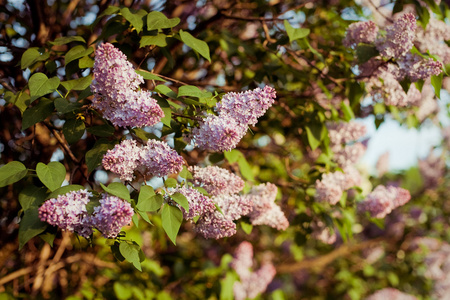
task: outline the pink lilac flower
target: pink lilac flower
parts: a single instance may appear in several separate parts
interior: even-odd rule
[[[340,200],[344,191],[356,186],[360,185],[361,181],[361,176],[357,169],[352,166],[347,166],[342,170],[345,172],[335,171],[337,172],[323,174],[321,180],[316,180],[315,189],[316,187],[316,194],[315,198],[320,202],[325,202],[329,203],[333,205],[337,204]]]
[[[200,216],[208,212],[213,212],[216,208],[212,199],[202,194],[197,190],[193,188],[184,186],[182,187],[178,187],[173,189],[169,191],[169,195],[176,193],[180,193],[184,195],[187,199],[189,203],[189,212],[186,212],[184,208],[180,207],[183,213],[184,219],[188,220],[198,216]]]
[[[423,79],[424,80],[434,75],[439,75],[442,71],[443,66],[441,62],[433,60],[432,58],[427,58],[427,59],[415,54],[408,53],[400,58],[397,62],[403,75],[408,77],[413,82]]]
[[[417,298],[411,295],[402,292],[396,289],[392,288],[385,288],[381,290],[379,290],[365,299],[366,300],[387,300],[385,299],[394,300],[417,300]]]
[[[333,145],[339,145],[348,143],[359,139],[365,135],[367,131],[365,125],[354,121],[349,121],[351,122],[327,123],[326,125],[329,133],[330,141]]]
[[[184,162],[183,157],[181,156],[173,149],[166,143],[162,141],[152,140],[148,140],[147,145],[143,147],[139,154],[139,161],[140,167],[146,175],[151,175],[161,177],[171,174],[178,173],[182,170]]]
[[[275,89],[269,86],[265,86],[263,89],[257,88],[253,90],[239,93],[232,92],[225,94],[222,98],[221,102],[217,103],[216,108],[220,117],[229,117],[235,120],[239,124],[245,126],[250,125],[254,126],[258,122],[258,118],[264,115],[268,108],[270,108],[274,102],[276,95]]]
[[[253,209],[248,215],[253,226],[254,225],[267,225],[278,230],[286,230],[289,225],[289,223],[283,212],[281,210],[279,206],[274,203],[277,193],[277,188],[274,184],[270,183],[267,183],[252,187],[251,192],[245,196],[249,197],[253,203]]]
[[[445,160],[438,156],[435,156],[431,151],[425,160],[419,160],[418,167],[424,183],[424,186],[429,189],[436,188],[443,180],[445,172],[446,165]]]
[[[311,237],[320,241],[326,244],[330,244],[330,245],[336,242],[337,237],[335,233],[331,231],[329,227],[326,226],[323,222],[319,220],[314,220],[316,221],[311,222],[310,226],[312,229]]]
[[[411,197],[409,191],[402,188],[390,186],[386,187],[382,185],[379,185],[368,195],[364,201],[358,204],[358,209],[363,212],[369,212],[373,218],[384,218],[388,214],[392,212],[392,210],[407,203]]]
[[[350,24],[347,30],[346,35],[343,41],[343,45],[347,47],[352,47],[352,48],[356,47],[360,43],[365,43],[369,44],[373,43],[376,39],[379,30],[377,25],[372,21],[368,21],[366,22],[357,22]]]
[[[225,195],[230,195],[238,193],[244,188],[245,182],[238,176],[225,169],[214,166],[210,166],[203,168],[197,167],[199,166],[195,166],[190,169],[192,173],[194,185],[202,187],[212,196]]]
[[[416,101],[415,105],[419,107],[418,108],[416,112],[416,116],[419,121],[422,122],[432,114],[438,113],[440,108],[435,98],[435,94],[434,93],[431,84],[427,83],[423,86],[422,91],[422,96],[421,100],[417,103]]]
[[[195,144],[201,149],[216,152],[221,152],[230,150],[235,148],[246,132],[248,127],[246,124],[239,124],[236,120],[229,116],[224,116],[208,115],[206,118],[199,122],[200,126],[192,129],[192,134]]]
[[[147,91],[139,91],[139,85],[144,82],[143,77],[139,75],[135,72],[133,67],[122,52],[109,43],[104,43],[98,47],[95,54],[94,71],[94,79],[91,85],[91,89],[94,94],[92,102],[92,107],[101,111],[106,119],[110,120],[115,126],[126,127],[128,126],[135,127],[151,126],[159,122],[164,115],[156,100],[151,97],[151,93]]]
[[[380,156],[376,164],[376,169],[378,173],[379,178],[389,171],[389,156],[390,158],[389,152],[386,152]]]
[[[375,76],[370,77],[366,82],[366,88],[369,92],[372,97],[377,101],[383,102],[388,105],[403,107],[408,104],[408,99],[407,95],[400,84],[397,80],[397,76],[393,75],[392,73],[381,69],[375,72]]]
[[[92,193],[85,190],[80,190],[78,191],[72,191],[63,195],[60,195],[56,198],[52,198],[44,202],[42,206],[39,209],[39,217],[41,221],[49,223],[51,225],[60,227],[61,229],[76,233],[86,238],[88,238],[92,233],[92,224],[87,212],[86,205],[89,203]]]
[[[223,214],[216,210],[216,211],[206,213],[201,216],[195,225],[194,230],[205,238],[209,239],[210,238],[217,239],[225,237],[229,237],[236,234],[236,225],[230,217]]]
[[[231,264],[231,266],[239,276],[241,282],[235,282],[233,289],[234,295],[236,300],[253,299],[266,290],[268,285],[271,283],[276,274],[276,270],[271,262],[264,262],[257,271],[253,272],[249,269],[253,266],[253,248],[251,244],[247,242],[242,242],[238,247],[235,252],[234,258]]]
[[[100,201],[100,206],[95,207],[92,219],[92,223],[102,234],[106,238],[116,238],[120,232],[122,227],[127,225],[131,222],[134,212],[129,202],[123,200],[115,196],[110,196],[106,194],[102,194],[102,198]]]
[[[103,158],[102,163],[105,170],[110,170],[110,171],[119,175],[121,180],[131,181],[133,178],[133,174],[138,166],[139,157],[141,149],[137,146],[136,141],[132,140],[123,140],[120,144],[116,145],[113,149],[107,151]]]
[[[410,13],[406,13],[396,20],[393,25],[389,26],[386,30],[386,36],[378,39],[376,43],[377,48],[382,56],[389,58],[393,57],[395,58],[399,58],[405,54],[413,47],[413,43],[416,37],[415,32],[417,27],[416,24],[416,20],[414,14]]]
[[[224,214],[234,220],[241,218],[241,216],[246,215],[252,211],[253,207],[253,203],[252,198],[245,195],[241,196],[236,194],[232,195],[222,194],[212,198],[215,203],[219,206]]]
[[[441,59],[444,64],[450,63],[450,48],[444,41],[450,40],[450,26],[444,22],[435,18],[431,16],[425,30],[420,26],[417,27],[415,45],[418,49],[420,51],[424,53],[428,51],[432,54],[437,55]]]
[[[335,151],[334,157],[335,161],[342,167],[350,166],[354,164],[363,156],[366,151],[366,146],[365,146],[361,143],[356,143],[352,145],[348,145],[344,147],[340,150],[336,152]]]

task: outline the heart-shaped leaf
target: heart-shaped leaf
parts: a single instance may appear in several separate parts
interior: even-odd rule
[[[65,166],[58,162],[51,162],[47,165],[41,162],[37,164],[36,171],[37,174],[42,183],[53,192],[57,189],[60,188],[65,178],[66,172]]]
[[[41,73],[35,73],[30,77],[28,85],[30,90],[31,102],[32,102],[40,97],[55,91],[58,87],[60,83],[60,81],[58,77],[53,77],[49,79],[45,74]]]

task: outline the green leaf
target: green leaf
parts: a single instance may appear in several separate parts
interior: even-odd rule
[[[102,163],[103,156],[107,153],[107,151],[111,149],[115,146],[115,142],[110,141],[106,139],[99,139],[94,145],[92,149],[87,152],[86,153],[85,158],[89,173],[91,172]]]
[[[81,91],[85,90],[86,88],[90,86],[92,81],[92,77],[91,76],[87,76],[85,77],[84,77],[77,79],[66,81],[61,82],[61,84],[68,92],[72,90]]]
[[[160,119],[162,123],[170,128],[171,128],[172,112],[171,108],[169,107],[161,107],[161,108],[164,113],[164,117]]]
[[[141,128],[132,128],[131,131],[135,136],[141,139],[145,142],[149,140],[149,139],[160,140],[157,136],[152,133],[147,132]]]
[[[47,189],[43,187],[37,187],[33,185],[28,185],[20,192],[19,197],[19,202],[23,210],[25,211],[31,207],[37,207],[41,205],[44,201],[46,197],[47,191]]]
[[[125,19],[136,29],[137,33],[138,33],[142,30],[143,26],[143,17],[145,16],[146,12],[142,10],[141,10],[136,13],[132,13],[127,7],[120,9],[120,12]]]
[[[58,46],[67,44],[73,42],[81,42],[85,44],[86,42],[83,37],[79,36],[73,36],[69,37],[62,37],[56,38],[53,42],[49,42],[51,45]]]
[[[307,134],[308,141],[310,145],[312,150],[315,150],[320,144],[321,137],[321,133],[322,129],[320,125],[314,124],[313,125],[309,125],[305,126],[305,127]]]
[[[149,31],[159,29],[169,28],[173,28],[174,27],[180,23],[180,19],[178,18],[170,18],[172,19],[167,18],[164,14],[158,11],[151,11],[147,16],[147,30]]]
[[[140,191],[138,200],[138,204],[136,206],[137,209],[144,212],[151,212],[156,211],[161,208],[161,206],[163,202],[163,196],[159,194],[158,195],[156,194],[151,186],[143,186]]]
[[[44,233],[39,235],[39,236],[42,240],[46,242],[52,247],[53,247],[53,243],[55,238],[56,238],[56,234],[54,233],[46,232]]]
[[[64,195],[70,192],[85,189],[83,186],[79,185],[69,185],[58,188],[47,196],[46,199],[57,198],[57,196],[62,195]]]
[[[139,215],[140,215],[143,220],[152,225],[152,223],[149,218],[147,212],[138,210],[139,211],[137,211]]]
[[[176,245],[176,237],[180,228],[183,219],[183,215],[180,209],[177,207],[166,204],[166,205],[163,206],[161,219],[162,217],[162,224],[163,228],[169,237],[172,242]]]
[[[47,117],[51,115],[54,110],[54,102],[48,99],[42,98],[39,102],[38,104],[33,107],[26,109],[23,114],[22,126],[22,130],[24,130],[39,122],[44,121]]]
[[[178,184],[177,180],[173,178],[169,178],[165,180],[164,184],[165,186],[170,188],[171,187],[176,187]]]
[[[349,121],[355,118],[353,111],[349,105],[347,105],[343,100],[341,103],[341,109],[344,115],[344,117],[346,121]]]
[[[125,241],[121,241],[119,246],[120,254],[128,261],[132,263],[134,267],[140,271],[142,271],[140,262],[139,253],[140,248],[138,245],[134,244],[129,244],[129,243]]]
[[[160,84],[161,85],[157,85],[154,90],[155,92],[160,93],[168,97],[176,99],[177,98],[177,94],[173,91],[168,86]]]
[[[254,181],[254,176],[251,167],[244,156],[242,155],[237,161],[239,166],[240,172],[245,179],[252,181]]]
[[[171,199],[173,200],[183,208],[184,208],[187,213],[189,212],[189,203],[186,197],[182,194],[177,192],[172,195],[170,195]]]
[[[114,291],[117,298],[118,299],[122,300],[123,299],[131,299],[133,295],[129,285],[122,285],[120,282],[116,281],[113,286]]]
[[[66,168],[61,163],[57,162],[51,162],[47,165],[41,162],[37,164],[36,171],[38,177],[44,185],[52,191],[52,192],[61,187],[66,175]]]
[[[105,191],[110,194],[129,201],[131,200],[129,192],[125,185],[121,184],[123,183],[116,182],[114,182],[110,184],[109,183],[108,187],[104,186],[101,182],[100,184],[104,191]]]
[[[78,67],[81,69],[90,68],[92,68],[94,64],[94,59],[88,56],[85,56],[79,59]]]
[[[18,96],[13,95],[14,100],[8,102],[12,103],[17,107],[18,107],[22,114],[27,109],[30,104],[30,97],[27,93],[21,92],[16,95]],[[5,95],[5,100],[7,99],[6,96],[6,92]]]
[[[60,113],[64,114],[72,112],[77,110],[81,108],[83,104],[76,102],[73,103],[63,98],[56,98],[54,101],[54,105],[57,111]]]
[[[87,131],[92,134],[101,137],[108,137],[112,136],[115,132],[115,128],[111,126],[108,124],[103,124],[105,125],[101,125],[90,127],[87,128]]]
[[[34,64],[35,62],[47,60],[51,54],[48,52],[41,54],[36,46],[31,48],[27,49],[22,56],[21,61],[21,69],[25,69]]]
[[[180,29],[180,32],[179,32],[181,40],[188,46],[198,53],[210,62],[211,62],[210,55],[210,51],[207,43],[192,36],[191,34]]]
[[[91,47],[87,48],[87,50],[84,46],[80,45],[77,45],[69,50],[66,54],[65,57],[65,64],[66,66],[71,62],[75,60],[91,54],[95,50]]]
[[[237,162],[240,157],[242,157],[243,154],[239,151],[235,149],[228,151],[226,151],[223,153],[225,157],[229,162],[229,163],[233,163]]]
[[[210,92],[200,90],[198,87],[189,85],[183,85],[185,86],[181,86],[178,91],[178,97],[185,96],[187,96],[199,98],[210,98],[212,97],[212,93]]]
[[[253,227],[252,225],[245,222],[242,222],[240,223],[243,230],[246,234],[251,234]]]
[[[238,280],[237,275],[232,272],[228,271],[230,272],[227,272],[225,278],[224,278],[220,280],[221,288],[220,296],[220,300],[232,300],[236,298],[234,298],[233,289],[234,283]]]
[[[85,126],[84,122],[80,119],[76,118],[72,119],[70,119],[65,122],[63,126],[63,132],[66,139],[69,144],[72,144],[80,140],[83,135],[85,131]]]
[[[193,177],[191,173],[187,168],[186,166],[183,166],[183,168],[181,172],[179,174],[180,177],[187,179],[193,179]]]
[[[30,78],[28,84],[30,90],[31,102],[32,102],[40,97],[53,92],[59,87],[60,81],[58,77],[53,77],[49,79],[45,74],[41,73],[34,73]]]
[[[27,173],[28,172],[26,168],[21,162],[15,161],[11,161],[5,165],[0,168],[0,187],[3,187],[14,183],[22,179]]]
[[[440,93],[442,85],[443,75],[443,73],[439,74],[441,75],[433,75],[431,78],[431,83],[434,89],[436,95],[440,100]]]
[[[119,247],[120,243],[116,241],[112,246],[111,244],[111,251],[116,259],[121,262],[123,262],[125,259],[120,252]]]
[[[304,38],[305,37],[309,35],[310,31],[310,29],[302,28],[293,28],[287,20],[284,20],[284,25],[287,33],[289,37],[290,42],[292,42],[298,39]]]
[[[160,33],[155,36],[143,36],[140,41],[140,48],[150,45],[155,45],[159,47],[166,47],[167,45],[167,39],[166,41],[167,35]]]
[[[366,62],[372,58],[380,54],[374,45],[363,44],[359,44],[356,49],[356,54],[358,62],[358,63],[362,64]]]
[[[32,238],[36,236],[45,231],[48,225],[47,223],[41,221],[39,218],[38,208],[34,206],[25,211],[24,215],[20,223],[19,230],[19,250],[21,250],[26,243]]]
[[[135,70],[136,73],[140,75],[141,75],[144,79],[149,80],[165,81],[163,82],[167,81],[163,79],[158,76],[157,75],[147,71],[143,70]]]

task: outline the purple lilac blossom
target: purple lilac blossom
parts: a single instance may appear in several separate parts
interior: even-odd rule
[[[369,44],[373,43],[376,39],[379,30],[377,25],[372,21],[365,22],[357,22],[350,24],[347,30],[346,35],[343,41],[344,46],[354,48],[360,43],[365,43]]]
[[[99,46],[95,53],[94,72],[94,79],[91,85],[91,89],[94,94],[92,102],[92,107],[101,111],[106,119],[112,122],[114,126],[125,127],[129,126],[134,127],[152,126],[159,122],[164,115],[156,100],[151,97],[151,93],[147,91],[139,91],[139,85],[144,82],[143,77],[137,74],[132,65],[121,51],[109,43],[104,43]]]
[[[225,195],[230,195],[238,193],[244,188],[245,182],[238,176],[225,169],[214,166],[210,166],[203,168],[197,167],[199,166],[195,166],[190,169],[192,173],[194,185],[202,187],[212,196]]]
[[[335,171],[337,172],[323,174],[321,180],[317,180],[315,186],[316,190],[316,194],[315,198],[320,202],[325,202],[329,203],[333,205],[337,204],[340,200],[344,191],[356,186],[360,185],[361,181],[361,176],[359,172],[352,166],[346,166],[343,171],[345,172]]]
[[[270,108],[274,102],[276,95],[275,89],[269,86],[265,86],[263,89],[259,88],[249,91],[238,93],[232,92],[225,94],[222,98],[221,102],[217,103],[216,108],[220,117],[229,117],[235,120],[239,124],[245,126],[250,125],[255,126],[258,121],[257,119],[265,114],[268,108]]]
[[[450,26],[444,22],[435,18],[431,14],[431,16],[425,30],[419,25],[416,32],[416,39],[414,43],[418,50],[424,53],[428,51],[432,54],[437,56],[441,59],[444,64],[450,64],[450,47],[444,42],[450,39]]]
[[[289,225],[289,223],[287,219],[282,211],[279,206],[274,203],[277,193],[277,188],[274,184],[270,183],[265,183],[257,186],[253,186],[249,194],[245,195],[245,197],[249,197],[253,203],[253,209],[248,215],[253,226],[254,225],[267,225],[278,230],[286,230]]]
[[[379,38],[376,42],[377,48],[382,56],[389,58],[393,57],[395,58],[399,58],[405,54],[413,47],[413,43],[416,36],[415,32],[417,27],[416,24],[416,20],[414,14],[410,13],[406,13],[396,20],[393,25],[389,26],[386,30],[386,36]]]
[[[67,230],[71,232],[74,232],[86,238],[88,238],[92,233],[92,226],[91,219],[88,215],[86,207],[90,200],[92,193],[85,190],[80,190],[78,191],[73,191],[45,201],[39,209],[39,217],[41,221],[49,223],[51,225],[60,227],[63,230]]]
[[[138,166],[139,157],[140,149],[134,140],[123,140],[120,144],[116,145],[113,149],[107,151],[103,158],[102,163],[105,170],[110,170],[110,171],[119,175],[121,180],[131,181],[133,178],[133,174]]]
[[[357,122],[352,121],[347,123],[343,122],[335,123],[328,123],[326,124],[329,134],[331,144],[335,145],[339,145],[348,143],[359,139],[365,135],[367,130],[365,125]]]
[[[344,167],[353,165],[365,154],[367,147],[362,143],[359,142],[354,144],[345,146],[334,154],[334,160],[338,163],[340,167]]]
[[[423,79],[424,80],[434,75],[439,75],[442,71],[443,66],[441,62],[433,60],[432,58],[424,58],[420,56],[415,54],[408,53],[400,58],[397,62],[399,65],[400,70],[403,76],[407,76],[413,82]]]
[[[253,248],[251,244],[247,242],[242,242],[238,247],[235,252],[234,258],[231,264],[231,266],[239,276],[240,282],[235,282],[233,288],[234,295],[236,300],[253,299],[266,290],[268,285],[271,283],[276,274],[276,270],[271,262],[264,262],[257,271],[253,272],[249,269],[253,266]]]
[[[236,225],[230,217],[223,214],[216,210],[215,211],[206,213],[201,216],[195,225],[194,230],[205,238],[212,238],[217,239],[225,237],[229,237],[236,234]]]
[[[419,160],[418,167],[424,183],[425,188],[432,189],[437,188],[443,180],[445,173],[446,164],[444,160],[440,157],[433,154],[431,151],[428,156],[423,160]]]
[[[134,212],[129,202],[123,200],[115,196],[110,196],[106,194],[102,194],[102,198],[100,201],[100,206],[95,207],[92,219],[92,223],[102,234],[106,238],[116,238],[120,232],[122,227],[127,225],[131,222]]]
[[[223,194],[213,197],[212,199],[221,209],[224,214],[229,217],[233,220],[241,219],[241,216],[246,215],[252,211],[253,203],[252,198],[245,195],[241,196],[236,194],[232,195]]]
[[[417,298],[411,295],[402,292],[394,288],[386,288],[379,290],[365,299],[366,300],[388,300],[386,299],[393,300],[417,300]]]
[[[235,148],[246,132],[248,127],[247,125],[242,125],[236,122],[236,120],[228,116],[224,117],[213,115],[209,115],[200,122],[200,126],[192,129],[192,134],[195,144],[201,149],[216,152],[221,152],[230,150]]]
[[[369,212],[373,218],[384,218],[388,214],[392,212],[392,210],[407,203],[411,197],[409,191],[402,188],[392,186],[386,187],[382,185],[379,185],[368,195],[364,201],[358,204],[358,209],[362,212]]]
[[[213,212],[216,208],[212,199],[202,194],[198,190],[188,187],[185,186],[181,187],[177,187],[169,191],[169,195],[176,193],[180,193],[184,195],[187,199],[189,203],[189,212],[187,213],[184,208],[180,207],[180,208],[183,213],[184,219],[189,220],[195,217],[200,216],[208,212]]]
[[[153,176],[162,177],[171,174],[178,173],[182,170],[184,162],[183,157],[181,156],[165,142],[161,141],[152,140],[148,140],[147,145],[144,146],[140,152],[139,157],[139,169],[143,169],[144,174]]]
[[[312,230],[311,237],[320,241],[326,244],[330,244],[330,245],[335,243],[337,238],[335,232],[332,232],[329,227],[325,225],[322,221],[318,220],[314,220],[316,221],[311,222],[310,227]]]

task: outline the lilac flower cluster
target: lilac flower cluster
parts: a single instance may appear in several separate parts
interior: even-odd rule
[[[39,216],[40,220],[69,231],[74,232],[88,239],[93,232],[93,227],[95,227],[107,238],[115,238],[118,234],[123,226],[129,224],[134,213],[133,209],[129,203],[117,197],[103,194],[100,202],[100,206],[95,207],[92,215],[88,214],[86,207],[93,195],[86,190],[79,190],[70,192],[48,200],[39,208]]]
[[[385,299],[394,300],[417,300],[417,298],[416,297],[402,292],[394,288],[385,288],[380,290],[379,290],[373,294],[366,298],[366,300],[387,300]]]
[[[321,220],[313,220],[315,221],[311,222],[310,226],[312,230],[311,237],[320,241],[326,244],[330,244],[330,245],[335,243],[337,238],[336,234],[330,230],[330,228],[325,225]]]
[[[450,26],[444,22],[435,18],[431,14],[431,16],[425,30],[420,26],[418,26],[417,31],[417,37],[415,41],[415,45],[419,51],[424,52],[430,51],[430,53],[436,55],[441,59],[444,64],[450,64],[450,47],[444,42],[450,39]]]
[[[218,238],[228,237],[236,234],[236,225],[230,217],[224,215],[216,210],[216,211],[202,215],[197,222],[195,227],[195,231],[200,234],[205,238],[210,239],[208,238],[220,239]]]
[[[379,28],[372,20],[367,22],[357,22],[353,23],[348,27],[345,38],[343,41],[344,47],[350,47],[354,48],[360,43],[364,43],[371,44],[376,40]]]
[[[102,234],[106,238],[116,238],[120,232],[122,227],[127,225],[131,223],[132,217],[134,215],[134,211],[129,202],[123,200],[115,196],[110,196],[106,194],[102,194],[102,198],[100,201],[101,205],[94,208],[94,212],[92,218],[92,225],[98,229]]]
[[[379,185],[368,195],[364,201],[358,204],[358,210],[362,212],[369,212],[373,218],[384,218],[388,214],[392,212],[392,210],[407,203],[411,197],[409,191],[402,188],[392,186],[386,187],[382,185]]]
[[[408,93],[405,92],[399,82],[406,78],[414,82],[420,80],[425,80],[431,76],[441,74],[443,67],[442,63],[431,58],[425,58],[410,52],[415,42],[417,47],[417,40],[426,40],[424,32],[416,24],[416,20],[414,14],[410,13],[405,13],[396,20],[393,25],[386,28],[386,35],[382,36],[378,32],[378,36],[373,43],[380,53],[381,57],[370,58],[370,60],[359,66],[360,74],[366,84],[366,89],[375,101],[383,101],[388,105],[403,107],[411,104],[418,99],[420,93],[414,88],[410,88]],[[359,22],[351,28],[371,28],[375,25],[373,22]],[[344,39],[344,43],[349,47],[354,47],[355,45],[350,43],[351,32],[348,38]],[[375,31],[371,29],[368,34],[372,36]],[[422,50],[424,52],[428,51],[425,46]],[[436,28],[435,32],[440,32]]]
[[[406,13],[396,20],[393,25],[389,26],[386,30],[386,36],[378,38],[376,42],[377,48],[382,56],[389,58],[399,58],[405,54],[413,47],[413,43],[415,39],[415,32],[417,27],[416,22],[415,16],[411,13]]]
[[[445,173],[446,164],[444,160],[440,157],[433,154],[431,151],[428,156],[423,160],[419,160],[418,167],[424,183],[425,188],[432,189],[437,187],[442,181],[444,177]]]
[[[240,93],[228,93],[223,96],[222,100],[216,107],[218,115],[210,115],[200,122],[199,127],[192,130],[192,136],[197,146],[201,149],[217,152],[226,151],[235,148],[246,132],[249,125],[255,125],[258,118],[262,116],[273,103],[276,96],[275,89],[265,85],[264,89],[257,88],[253,90]]]
[[[99,46],[95,53],[94,72],[94,79],[91,85],[91,89],[94,94],[92,103],[92,107],[101,111],[106,119],[110,120],[115,126],[125,127],[129,126],[134,127],[152,126],[159,122],[164,115],[156,100],[151,97],[151,93],[147,91],[139,90],[139,85],[144,82],[143,77],[139,75],[135,72],[133,67],[122,52],[109,43],[104,43]]]
[[[333,205],[337,204],[340,200],[344,191],[356,186],[360,185],[361,181],[361,176],[359,172],[355,168],[351,166],[347,166],[343,171],[345,172],[335,171],[337,172],[323,174],[321,180],[317,180],[315,186],[316,190],[316,194],[315,198],[320,202],[325,202],[329,203]]]
[[[92,194],[86,190],[68,192],[64,195],[60,195],[56,198],[52,198],[44,202],[42,206],[39,209],[39,217],[41,221],[49,223],[51,225],[60,227],[63,230],[67,230],[71,232],[74,232],[86,238],[88,238],[92,233],[92,225],[91,220],[87,212],[86,206],[89,202]]]
[[[134,140],[124,140],[106,153],[103,158],[102,164],[105,169],[110,171],[119,175],[121,180],[125,180],[132,181],[134,172],[137,170],[141,171],[145,176],[156,176],[161,177],[166,175],[180,172],[182,169],[184,161],[182,157],[173,149],[168,146],[165,142],[153,140],[148,140],[147,144],[143,147],[138,146]]]
[[[222,194],[230,195],[238,193],[244,188],[245,182],[238,176],[232,173],[225,169],[214,166],[210,166],[203,168],[197,167],[199,166],[195,166],[189,170],[192,172],[193,180],[194,185],[202,187],[207,191],[210,195],[215,196]]]
[[[289,225],[289,223],[287,219],[282,211],[279,206],[274,203],[277,193],[277,188],[274,184],[270,183],[267,183],[252,187],[251,191],[246,196],[250,198],[253,203],[253,209],[248,215],[253,226],[254,225],[267,225],[277,229],[278,230],[286,230]]]
[[[330,146],[334,154],[334,158],[337,163],[342,167],[350,166],[356,163],[364,154],[366,150],[366,146],[361,143],[355,143],[351,145],[345,145],[348,143],[353,142],[366,134],[366,129],[365,125],[351,121],[353,122],[346,123],[342,122],[338,123],[328,123],[327,126],[329,132],[330,142]]]
[[[257,271],[253,272],[249,270],[253,265],[253,246],[248,242],[243,241],[236,250],[235,256],[231,264],[232,268],[236,271],[240,278],[240,282],[235,282],[233,289],[235,300],[253,299],[266,290],[268,285],[271,283],[276,274],[276,270],[271,262],[264,262]]]
[[[197,190],[190,187],[184,186],[182,187],[177,187],[169,191],[169,195],[173,195],[175,193],[180,193],[184,195],[187,199],[189,204],[189,212],[186,212],[184,208],[180,207],[183,213],[184,219],[191,220],[196,217],[202,215],[206,213],[215,211],[216,208],[213,201],[208,197],[202,194]]]

